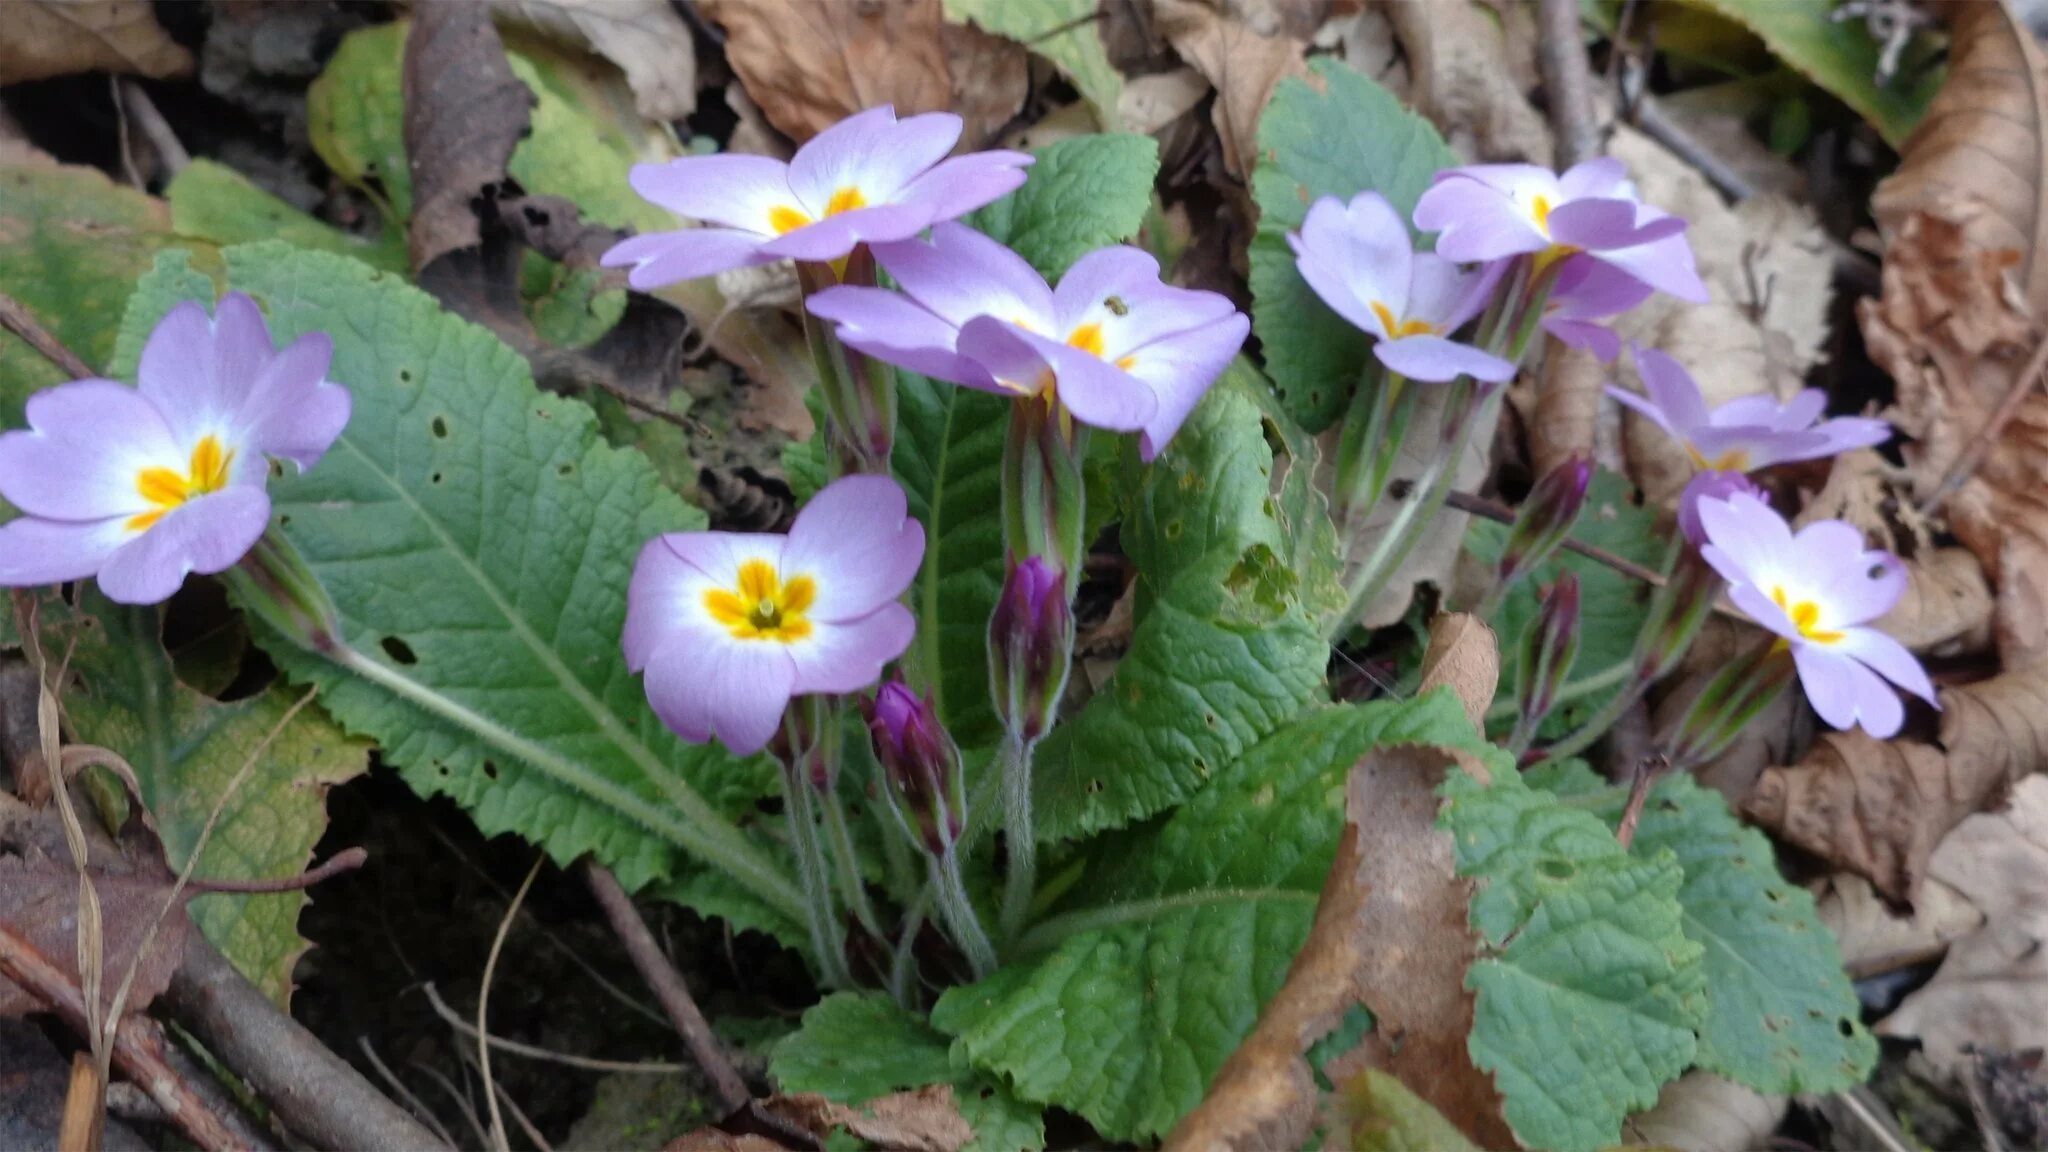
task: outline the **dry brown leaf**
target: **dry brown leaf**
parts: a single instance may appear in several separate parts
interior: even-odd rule
[[[1126,82],[1118,104],[1118,119],[1124,131],[1149,135],[1159,131],[1193,110],[1211,90],[1211,85],[1202,73],[1191,67],[1181,67],[1164,72],[1131,78]]]
[[[748,92],[774,127],[801,142],[854,112],[892,103],[899,115],[941,110],[957,112],[967,121],[962,144],[973,149],[991,139],[1022,107],[1028,83],[1028,55],[1023,46],[944,19],[940,0],[699,0],[701,14],[726,30],[726,56]]]
[[[1983,929],[1955,943],[1934,979],[1903,1002],[1877,1029],[1883,1034],[1920,1038],[1926,1057],[1943,1072],[1971,1071],[1964,1045],[2010,1051],[2048,1047],[2048,949],[2041,945],[2048,936],[2048,781],[2037,777],[2016,788],[2009,810],[1972,816],[1944,841],[1931,866],[1933,876],[1953,886],[1985,912]]]
[[[839,1103],[815,1094],[780,1094],[753,1101],[748,1108],[725,1121],[733,1127],[770,1125],[798,1137],[809,1133],[822,1147],[830,1134],[842,1131],[867,1145],[896,1152],[959,1152],[973,1137],[973,1130],[960,1115],[950,1085],[935,1085],[881,1097],[856,1106]],[[694,1130],[668,1143],[663,1152],[768,1152],[789,1146],[754,1131],[732,1132],[714,1126]]]
[[[1278,83],[1286,77],[1308,75],[1304,59],[1306,33],[1289,35],[1286,20],[1269,9],[1261,13],[1272,30],[1268,32],[1236,16],[1212,0],[1154,0],[1154,16],[1158,30],[1185,61],[1208,79],[1218,94],[1211,111],[1228,173],[1245,179],[1256,156],[1256,129],[1260,116]]]
[[[568,44],[600,54],[620,68],[634,93],[636,106],[642,115],[656,121],[681,120],[696,109],[696,72],[694,43],[690,28],[669,0],[490,0],[493,16],[500,22],[533,29]]]
[[[432,278],[430,266],[446,255],[458,264],[483,258],[471,251],[483,247],[482,224],[475,204],[503,181],[511,154],[529,130],[534,96],[513,74],[498,34],[479,8],[453,4],[425,4],[418,11],[407,39],[403,74],[405,142],[414,186],[414,212],[407,229],[411,262],[425,287]],[[517,313],[516,298],[505,311]]]
[[[1469,0],[1388,0],[1385,12],[1410,61],[1409,101],[1431,119],[1460,154],[1485,161],[1525,160],[1546,165],[1553,159],[1550,128],[1524,93],[1527,70],[1519,80],[1500,21]],[[1533,61],[1533,51],[1522,58]]]
[[[1966,243],[1985,252],[2008,251],[2019,253],[2018,280],[2029,300],[2048,300],[2048,262],[2042,247],[2048,240],[2048,210],[2044,210],[2044,121],[2048,121],[2048,59],[2032,32],[1999,0],[1967,0],[1943,6],[1951,24],[1948,77],[1918,126],[1902,147],[1900,168],[1878,186],[1872,200],[1872,211],[1888,234],[1903,228],[1912,214],[1926,212],[1962,226]]]
[[[103,71],[164,78],[190,73],[195,61],[186,49],[172,40],[156,21],[150,0],[18,0],[5,6],[6,33],[0,36],[0,86],[80,72]]]
[[[1917,557],[1905,565],[1909,583],[1903,596],[1891,611],[1872,625],[1918,652],[1980,651],[1989,648],[1993,606],[1992,596],[1983,567],[1972,553],[1962,548],[1945,548]]]
[[[1656,1106],[1627,1120],[1624,1131],[1626,1143],[1691,1152],[1739,1152],[1763,1146],[1786,1112],[1789,1099],[1781,1096],[1766,1097],[1743,1085],[1695,1069],[1662,1088]]]
[[[1419,693],[1448,686],[1458,698],[1469,721],[1482,731],[1485,714],[1495,698],[1500,672],[1500,655],[1496,635],[1480,617],[1462,613],[1444,613],[1431,619],[1429,642],[1422,660]]]
[[[1818,916],[1838,941],[1845,969],[1857,980],[1940,957],[1951,942],[1970,934],[1984,923],[1984,915],[1958,890],[1931,875],[1924,881],[1910,914],[1903,914],[1883,899],[1866,879],[1843,872],[1820,883],[1815,892]]]

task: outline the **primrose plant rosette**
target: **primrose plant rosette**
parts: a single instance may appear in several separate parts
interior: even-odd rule
[[[339,436],[350,416],[348,390],[326,379],[333,344],[325,334],[310,332],[279,351],[254,300],[233,292],[221,300],[212,318],[198,302],[180,303],[156,326],[143,349],[135,389],[105,378],[79,380],[37,393],[27,402],[28,429],[0,434],[0,494],[25,514],[0,528],[0,585],[23,587],[96,577],[102,592],[117,603],[156,603],[171,597],[189,573],[214,574],[235,565],[263,534],[272,508],[266,491],[271,459],[310,469]]]
[[[907,497],[893,479],[859,474],[835,480],[803,507],[787,535],[692,532],[657,536],[642,549],[629,588],[623,647],[629,669],[643,673],[647,699],[664,722],[685,740],[702,743],[717,739],[738,755],[751,755],[768,745],[794,695],[855,693],[877,681],[885,665],[902,654],[914,634],[915,620],[899,599],[916,576],[924,551],[924,528],[907,514]]]

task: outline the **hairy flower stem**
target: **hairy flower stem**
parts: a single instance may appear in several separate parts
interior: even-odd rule
[[[1397,373],[1380,369],[1377,360],[1369,360],[1367,370],[1356,390],[1340,434],[1336,485],[1338,522],[1350,533],[1362,529],[1383,495],[1415,407],[1418,391]]]
[[[1035,743],[1010,735],[1004,738],[1000,754],[1007,863],[1000,927],[1005,940],[1015,940],[1022,930],[1036,890],[1035,828],[1032,811],[1032,756]]]
[[[974,979],[979,980],[993,973],[997,965],[996,952],[980,921],[971,901],[960,866],[959,853],[950,846],[943,854],[930,859],[931,881],[940,915],[946,925],[948,934],[967,959]]]
[[[1485,394],[1477,394],[1470,377],[1460,377],[1450,385],[1444,409],[1439,441],[1408,495],[1348,584],[1348,606],[1339,623],[1339,630],[1347,629],[1373,602],[1421,538],[1420,527],[1441,505],[1456,475],[1458,459],[1462,454],[1465,439],[1474,418],[1490,406],[1498,389],[1489,386]]]
[[[916,946],[924,926],[929,906],[933,897],[929,887],[916,900],[905,914],[901,932],[893,949],[889,975],[889,992],[898,1005],[908,1011],[916,1011],[918,1007],[915,1001],[915,980],[917,973]],[[936,882],[928,882],[932,887]]]
[[[835,474],[859,473],[889,475],[897,418],[896,380],[893,367],[848,348],[838,338],[834,326],[803,311],[803,322],[828,417],[829,461]],[[875,260],[866,245],[860,245],[842,261],[830,263],[797,262],[799,286],[805,299],[829,287],[843,284],[872,287],[877,283]]]
[[[812,804],[815,792],[809,780],[794,764],[786,764],[783,774],[785,809],[793,848],[796,855],[806,923],[826,988],[849,988],[853,983],[835,908],[832,883],[818,834],[816,815]]]
[[[836,789],[822,794],[825,826],[838,874],[842,894],[859,922],[879,942],[887,939],[868,894],[859,867],[859,859],[840,796]]]

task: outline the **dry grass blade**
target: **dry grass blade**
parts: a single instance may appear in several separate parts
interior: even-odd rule
[[[673,1076],[686,1074],[691,1070],[683,1065],[673,1063],[616,1061],[579,1056],[521,1043],[497,1036],[483,1037],[472,1024],[464,1020],[449,1007],[432,981],[420,986],[435,1013],[457,1033],[470,1040],[483,1040],[495,1051],[594,1072],[624,1074]]]
[[[500,955],[519,910],[546,860],[543,852],[535,860],[498,927],[488,954],[478,995],[476,1027],[479,1071],[484,1083],[486,1100],[490,1119],[490,1134],[493,1146],[501,1152],[509,1152],[508,1138],[504,1126],[495,1084],[492,1077],[487,1013],[490,993]]]

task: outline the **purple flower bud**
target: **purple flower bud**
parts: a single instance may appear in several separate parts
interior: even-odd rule
[[[1522,505],[1511,528],[1498,566],[1498,582],[1504,588],[1547,559],[1569,534],[1582,511],[1593,474],[1593,463],[1588,456],[1576,453],[1540,478]]]
[[[1674,771],[1686,771],[1713,760],[1794,680],[1796,665],[1787,646],[1780,642],[1761,644],[1723,669],[1707,684],[1689,706],[1674,733],[1663,741],[1666,755]]]
[[[957,747],[937,716],[928,697],[920,698],[900,677],[883,685],[874,698],[862,705],[878,759],[884,770],[886,787],[919,838],[933,855],[945,855],[961,833],[965,819],[961,758]]]
[[[1580,641],[1580,583],[1576,574],[1566,570],[1545,594],[1536,617],[1524,630],[1520,642],[1517,687],[1517,719],[1510,747],[1518,751],[1529,745],[1543,719],[1549,714],[1577,659]]]
[[[1678,501],[1677,514],[1678,525],[1685,540],[1696,549],[1706,543],[1706,534],[1700,520],[1698,504],[1701,499],[1727,500],[1738,492],[1762,498],[1762,491],[1744,473],[1729,471],[1704,471],[1695,474],[1682,491]]]
[[[1074,622],[1066,594],[1064,572],[1036,555],[1012,565],[990,621],[991,685],[996,708],[1013,734],[1026,742],[1038,740],[1050,728],[1068,672],[1074,640]]]

